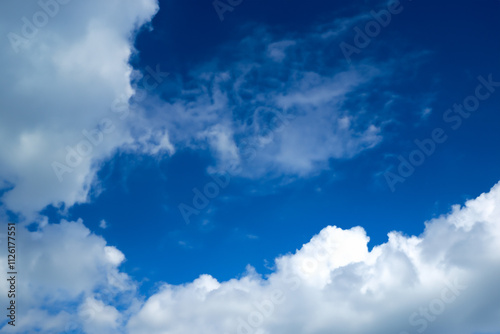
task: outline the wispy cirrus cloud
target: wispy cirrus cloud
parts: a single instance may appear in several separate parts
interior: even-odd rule
[[[392,120],[383,103],[375,104],[368,101],[385,99],[379,95],[381,87],[389,86],[392,78],[404,75],[393,71],[396,63],[407,64],[405,56],[399,60],[389,59],[383,61],[365,60],[349,65],[342,61],[340,54],[331,51],[331,44],[347,31],[329,25],[317,25],[307,33],[283,36],[274,35],[263,29],[258,29],[251,35],[239,42],[230,44],[221,49],[218,60],[199,65],[191,70],[187,77],[177,76],[175,81],[178,88],[175,94],[164,94],[162,98],[151,97],[144,113],[153,122],[166,125],[173,146],[212,150],[216,162],[213,170],[224,171],[250,178],[283,176],[284,175],[306,177],[331,168],[335,160],[352,158],[361,152],[374,147],[382,141],[384,123]]]

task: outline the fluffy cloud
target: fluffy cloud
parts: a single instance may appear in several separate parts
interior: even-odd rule
[[[500,273],[500,183],[490,191],[466,203],[464,207],[455,206],[451,213],[427,222],[424,233],[419,236],[408,237],[396,232],[389,233],[389,241],[368,251],[367,244],[369,239],[361,227],[344,230],[331,226],[327,227],[295,253],[276,258],[276,271],[264,279],[250,267],[242,278],[221,283],[205,274],[193,282],[182,286],[165,285],[146,301],[139,312],[129,320],[128,329],[130,333],[172,334],[177,333],[362,333],[452,333],[496,332],[500,330],[498,319],[500,308],[497,278]]]
[[[106,244],[104,239],[90,232],[81,221],[50,224],[45,220],[39,221],[37,230],[30,232],[24,227],[18,227],[19,273],[18,290],[22,291],[17,300],[20,306],[16,331],[50,333],[81,329],[86,333],[149,333],[153,334],[198,333],[391,333],[400,334],[453,332],[460,334],[499,332],[498,315],[500,311],[498,284],[497,280],[500,273],[500,182],[491,191],[452,209],[450,213],[427,222],[424,232],[419,236],[405,236],[397,232],[390,232],[388,241],[369,250],[367,246],[369,239],[360,226],[345,230],[332,226],[326,227],[297,251],[277,258],[274,273],[262,278],[250,265],[243,277],[221,282],[206,273],[191,283],[180,285],[164,284],[145,301],[137,294],[136,283],[118,269],[126,257],[116,248]],[[6,255],[0,258],[0,269],[6,273]],[[6,295],[0,295],[0,303],[6,304]],[[4,280],[0,285],[3,292],[8,289]],[[12,329],[8,326],[1,329],[7,332]]]
[[[125,105],[134,92],[131,82],[133,71],[128,61],[134,51],[132,38],[137,30],[151,19],[158,9],[157,0],[97,1],[80,1],[42,0],[17,2],[5,1],[0,4],[0,33],[3,52],[0,56],[0,66],[2,73],[0,81],[0,171],[3,187],[8,189],[1,200],[10,209],[30,215],[49,204],[64,203],[69,206],[77,202],[85,201],[99,161],[108,157],[118,147],[125,144],[134,146],[136,139],[129,131],[129,123],[134,117],[124,118],[122,112],[116,105],[120,102]],[[144,149],[145,153],[157,153],[158,149],[143,145],[149,138],[141,137],[138,149]],[[150,134],[158,147],[168,147],[168,143],[155,132]]]
[[[38,331],[45,333],[54,332],[61,333],[69,329],[83,328],[89,333],[115,333],[124,315],[115,309],[117,302],[132,306],[136,292],[136,286],[125,273],[120,272],[118,268],[125,258],[119,250],[112,246],[108,246],[103,238],[92,233],[84,226],[82,221],[71,222],[63,221],[59,224],[50,224],[45,220],[41,220],[37,231],[30,232],[21,226],[17,227],[16,245],[18,256],[16,260],[18,274],[16,303],[18,306],[16,327],[7,326],[2,330],[27,333]],[[0,267],[7,273],[7,257],[4,253],[0,261]],[[8,291],[7,280],[2,280],[0,287],[2,291]],[[1,305],[7,305],[8,301],[5,293],[0,298]],[[6,236],[2,233],[1,240],[7,240]],[[3,231],[7,230],[2,222]]]

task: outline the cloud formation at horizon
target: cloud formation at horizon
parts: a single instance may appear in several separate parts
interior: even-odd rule
[[[418,236],[406,236],[399,232],[389,233],[387,242],[368,249],[369,238],[361,226],[346,230],[329,225],[294,253],[276,257],[274,272],[264,278],[249,265],[242,277],[220,282],[207,273],[192,282],[180,285],[162,284],[146,299],[136,292],[138,284],[118,268],[125,259],[124,254],[88,230],[81,221],[56,224],[41,222],[36,232],[23,231],[19,243],[23,245],[23,259],[19,270],[26,278],[21,282],[23,313],[17,329],[25,331],[62,332],[69,325],[84,328],[85,332],[120,333],[178,333],[193,332],[216,333],[320,333],[340,331],[352,333],[439,333],[450,331],[455,333],[490,332],[498,330],[498,299],[497,278],[500,271],[500,182],[489,191],[461,206],[456,204],[450,213],[426,222],[424,232]],[[67,305],[63,310],[54,309],[47,305]],[[6,268],[6,260],[1,258],[1,267]]]

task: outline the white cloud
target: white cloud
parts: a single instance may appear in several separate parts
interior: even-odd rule
[[[108,228],[108,224],[107,224],[106,220],[102,219],[99,224],[99,227],[103,229],[104,229]]]
[[[270,44],[267,49],[268,55],[269,57],[275,61],[279,62],[283,60],[286,56],[286,50],[289,46],[293,46],[297,43],[294,41],[288,41],[284,40],[286,41],[275,42]]]
[[[230,127],[218,124],[213,126],[208,130],[201,133],[199,137],[206,139],[213,150],[218,160],[219,165],[223,165],[225,170],[232,170],[240,164],[240,154],[235,142],[234,141],[234,133]]]
[[[17,311],[17,320],[15,328],[8,325],[3,329],[5,332],[14,329],[18,332],[29,333],[39,330],[43,333],[57,332],[61,333],[68,328],[84,327],[87,333],[116,333],[110,330],[118,327],[123,316],[110,303],[121,301],[128,305],[133,305],[137,287],[126,274],[119,271],[118,267],[126,258],[116,247],[106,245],[106,241],[86,228],[81,220],[74,222],[63,221],[59,224],[49,224],[46,220],[41,222],[37,231],[31,232],[21,226],[17,226],[16,244],[18,256],[16,260],[18,273],[16,302],[19,307]],[[7,255],[0,258],[0,268],[7,273]],[[1,305],[7,305],[8,301],[5,293],[0,298]],[[7,291],[6,281],[2,280],[0,287],[2,291]],[[6,235],[1,234],[1,245],[5,246]],[[6,226],[2,223],[2,230],[6,231]]]
[[[265,280],[251,268],[242,278],[220,283],[210,276],[204,275],[192,283],[179,286],[165,284],[157,293],[150,297],[137,314],[133,315],[128,324],[129,333],[173,334],[178,333],[363,333],[436,333],[451,332],[461,334],[470,334],[476,332],[498,332],[500,308],[497,278],[500,273],[500,182],[488,193],[466,203],[464,207],[455,206],[452,213],[427,222],[425,232],[417,237],[408,237],[396,232],[391,232],[387,243],[375,247],[369,252],[367,246],[368,238],[361,227],[344,230],[334,227],[327,227],[295,253],[276,258],[276,271]]]
[[[116,266],[120,265],[125,259],[125,256],[119,250],[114,247],[110,246],[106,246],[104,249],[106,259],[111,263]]]
[[[264,279],[250,266],[242,277],[220,283],[207,273],[190,283],[179,285],[164,284],[143,303],[137,293],[136,284],[117,268],[126,259],[119,250],[106,244],[103,238],[93,234],[80,221],[55,224],[40,220],[38,230],[31,232],[19,225],[17,245],[19,249],[18,270],[23,276],[18,281],[18,304],[23,305],[18,314],[17,331],[48,333],[80,328],[86,333],[228,333],[397,333],[419,333],[439,334],[446,332],[461,334],[499,331],[500,294],[497,280],[500,273],[500,182],[491,191],[465,203],[464,207],[454,206],[452,212],[427,222],[424,232],[419,236],[408,237],[396,232],[389,233],[389,241],[368,251],[367,244],[369,240],[361,226],[345,230],[332,226],[326,227],[297,251],[277,258],[274,272]],[[6,272],[6,255],[0,258],[0,270]],[[0,282],[1,291],[7,291],[6,280]],[[0,303],[6,304],[6,296],[1,294]],[[12,328],[4,326],[3,331],[8,332]]]
[[[78,315],[83,321],[83,328],[86,333],[117,333],[120,323],[120,319],[122,316],[118,310],[112,306],[106,305],[102,302],[91,297],[89,297],[81,305],[78,311]]]
[[[49,204],[65,203],[68,207],[77,202],[85,201],[99,161],[110,156],[115,149],[125,143],[134,144],[134,138],[130,133],[128,123],[134,117],[124,120],[112,108],[117,98],[126,101],[134,92],[131,83],[132,68],[127,62],[134,51],[132,37],[138,28],[149,21],[159,8],[156,0],[96,1],[70,1],[65,4],[48,0],[40,2],[51,4],[45,12],[37,1],[14,2],[10,1],[0,3],[0,35],[5,37],[14,34],[27,41],[21,45],[11,45],[8,38],[1,38],[0,66],[2,73],[0,80],[0,155],[0,176],[14,188],[4,194],[1,200],[9,209],[21,212],[29,216]],[[67,165],[68,146],[80,153],[84,158],[73,157],[73,165],[62,171],[62,183],[51,166],[54,161]],[[30,32],[27,21],[34,22],[41,26]],[[156,150],[168,147],[168,142],[160,139]],[[108,130],[104,135],[96,132],[99,126]],[[50,20],[45,24],[39,19],[48,16]],[[105,117],[109,121],[101,123]]]
[[[212,169],[227,171],[246,177],[279,176],[288,175],[305,177],[330,168],[330,160],[351,158],[361,152],[377,145],[383,139],[380,124],[376,117],[368,117],[366,111],[370,105],[353,105],[353,96],[358,101],[360,96],[368,97],[373,86],[394,75],[387,64],[359,63],[350,67],[340,65],[326,66],[304,63],[302,58],[315,58],[324,61],[331,56],[316,48],[316,43],[323,44],[333,42],[313,33],[290,40],[280,40],[260,31],[242,42],[238,47],[246,57],[220,67],[210,62],[193,70],[190,79],[178,79],[178,87],[190,87],[179,91],[179,95],[166,101],[151,98],[148,110],[148,116],[153,124],[163,124],[168,130],[172,144],[176,147],[186,147],[212,150],[217,163]],[[266,46],[269,57],[256,51]],[[287,57],[279,53],[287,51]]]

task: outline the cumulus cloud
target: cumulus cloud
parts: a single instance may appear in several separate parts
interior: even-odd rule
[[[73,222],[63,221],[59,224],[49,224],[46,219],[39,222],[37,230],[31,232],[24,228],[18,226],[16,240],[18,258],[16,259],[18,276],[16,302],[18,306],[16,328],[8,325],[2,330],[27,333],[38,331],[45,333],[52,332],[61,333],[72,328],[85,328],[87,333],[106,332],[113,333],[119,326],[123,316],[115,307],[117,302],[132,306],[136,291],[136,284],[124,273],[119,271],[119,266],[125,259],[124,254],[114,247],[107,245],[103,238],[92,233],[83,224],[81,220]],[[7,257],[4,253],[0,261],[0,267],[7,273]],[[7,280],[2,280],[0,287],[2,291],[8,291]],[[4,306],[8,303],[6,294],[1,294],[0,301]],[[2,233],[2,245],[6,247],[3,241],[8,238]],[[3,230],[7,230],[2,222]]]
[[[128,324],[129,333],[171,334],[176,333],[361,333],[452,333],[498,332],[500,328],[498,320],[500,309],[497,278],[500,272],[500,183],[490,191],[466,203],[463,207],[455,206],[451,213],[427,222],[425,230],[420,236],[409,237],[392,231],[387,242],[369,251],[367,245],[369,240],[361,226],[346,230],[331,226],[327,227],[296,252],[276,259],[276,271],[264,279],[250,267],[242,278],[221,282],[208,275],[203,275],[191,283],[179,286],[165,284],[158,292],[149,298],[138,313],[132,316]]]
[[[83,328],[86,333],[115,333],[119,330],[121,314],[114,306],[106,305],[101,301],[97,300],[94,298],[89,297],[81,305],[79,309],[78,316],[84,319],[83,324]]]
[[[158,9],[157,0],[131,1],[80,1],[42,0],[17,2],[5,1],[0,4],[0,29],[2,52],[0,56],[0,67],[2,71],[0,83],[0,174],[8,190],[1,199],[9,209],[29,215],[50,204],[64,203],[68,206],[86,200],[87,194],[100,161],[110,156],[117,147],[126,144],[134,146],[136,139],[130,132],[128,124],[134,117],[124,118],[117,101],[126,105],[135,91],[131,84],[133,71],[128,62],[133,52],[133,36],[140,27],[150,21]],[[155,147],[148,146],[147,137],[141,137],[135,147],[149,154],[157,153],[161,148],[170,148],[162,132],[150,133]]]
[[[362,227],[343,229],[330,225],[295,252],[276,258],[274,272],[264,278],[249,265],[242,277],[220,282],[207,273],[192,282],[181,285],[164,284],[144,301],[137,291],[137,284],[118,268],[125,259],[124,254],[90,231],[80,221],[51,224],[46,219],[39,221],[37,230],[19,227],[17,243],[21,250],[17,268],[22,275],[18,282],[19,297],[18,331],[46,333],[82,330],[86,333],[149,333],[153,334],[198,333],[397,333],[455,333],[462,334],[499,332],[498,316],[500,309],[497,278],[500,273],[500,182],[488,192],[466,202],[464,206],[455,205],[450,213],[426,222],[424,232],[418,236],[405,236],[398,232],[389,233],[387,242],[368,249],[369,238]],[[7,272],[6,255],[0,258],[0,270]],[[6,280],[0,282],[1,291],[7,291]],[[4,305],[7,297],[1,294],[0,301]],[[1,329],[8,333],[11,325]]]

